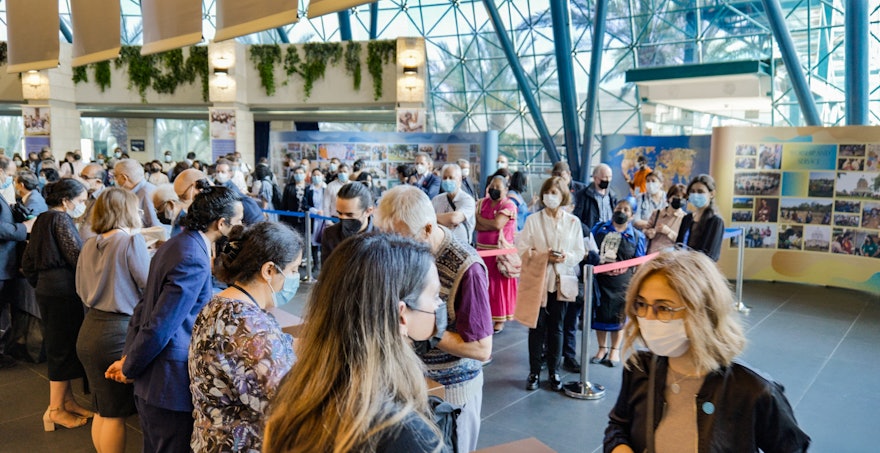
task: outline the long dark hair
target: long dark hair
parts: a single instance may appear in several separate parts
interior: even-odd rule
[[[194,199],[181,223],[187,230],[206,232],[212,223],[222,218],[228,220],[234,216],[236,203],[241,203],[239,196],[230,189],[220,186],[211,186],[203,189]]]
[[[284,224],[272,222],[261,222],[248,228],[240,227],[235,227],[230,235],[223,251],[219,254],[215,263],[214,272],[218,279],[230,285],[237,281],[244,283],[250,282],[260,271],[263,264],[270,261],[283,269],[302,254],[304,241],[300,234]]]

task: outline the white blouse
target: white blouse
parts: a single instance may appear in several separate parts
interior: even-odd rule
[[[563,252],[565,256],[564,262],[557,264],[549,263],[546,275],[546,284],[547,292],[556,292],[556,274],[565,275],[576,275],[576,267],[586,254],[580,221],[577,217],[564,211],[560,211],[562,215],[559,219],[552,218],[544,209],[539,212],[528,217],[522,231],[517,234],[516,247],[521,255],[531,249],[540,252],[548,253],[552,250]]]

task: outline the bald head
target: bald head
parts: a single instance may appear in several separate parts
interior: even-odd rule
[[[144,179],[144,170],[142,165],[137,161],[133,159],[121,159],[114,165],[114,173],[117,184],[117,186],[131,190]]]

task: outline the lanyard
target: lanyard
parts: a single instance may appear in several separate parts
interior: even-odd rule
[[[236,283],[230,286],[238,290],[244,294],[255,304],[259,307],[259,305],[252,295]]]

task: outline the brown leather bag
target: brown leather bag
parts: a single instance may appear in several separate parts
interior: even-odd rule
[[[548,253],[531,249],[522,254],[522,270],[518,287],[517,300],[513,319],[530,328],[536,328],[540,309],[546,304],[546,277],[548,258]]]

